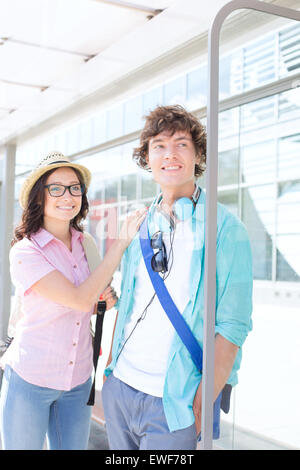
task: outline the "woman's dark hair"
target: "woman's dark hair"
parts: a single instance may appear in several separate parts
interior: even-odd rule
[[[36,182],[30,191],[26,207],[23,212],[20,224],[16,228],[14,232],[14,237],[11,243],[12,246],[19,241],[26,237],[30,239],[31,235],[37,232],[43,226],[45,195],[45,187],[46,181],[50,174],[51,174],[58,169],[56,168],[49,171],[42,175]],[[86,190],[82,196],[82,202],[80,211],[70,222],[70,226],[83,233],[83,228],[80,222],[85,219],[89,210],[89,206],[86,193]],[[81,184],[83,184],[83,179],[80,173],[77,169],[71,167],[75,172]]]
[[[200,156],[200,164],[195,164],[195,177],[200,177],[203,173],[205,169],[206,159],[206,132],[205,128],[194,115],[187,111],[181,105],[173,105],[171,106],[159,106],[151,112],[146,118],[145,125],[140,137],[140,146],[134,149],[133,154],[133,158],[140,167],[149,170],[147,159],[149,148],[149,140],[153,137],[165,131],[170,132],[172,136],[176,131],[183,131],[191,133],[197,156]]]

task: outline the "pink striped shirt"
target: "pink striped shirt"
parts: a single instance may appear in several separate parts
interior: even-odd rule
[[[18,323],[14,340],[2,358],[1,365],[9,364],[24,380],[39,386],[60,390],[69,390],[83,383],[90,377],[92,370],[92,341],[90,331],[90,320],[92,312],[86,313],[50,301],[34,292],[31,288],[35,283],[53,270],[57,270],[77,286],[89,277],[90,272],[81,241],[84,234],[72,229],[72,251],[68,250],[65,244],[44,229],[40,229],[30,240],[25,238],[13,246],[10,252],[11,277],[16,289],[23,294],[23,307],[24,315]]]

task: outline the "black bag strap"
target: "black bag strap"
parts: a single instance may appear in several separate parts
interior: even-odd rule
[[[106,309],[106,301],[99,301],[97,305],[97,314],[96,319],[95,332],[93,350],[94,377],[89,399],[86,405],[93,406],[95,401],[95,387],[96,373],[98,361],[100,353],[103,325],[104,317]]]

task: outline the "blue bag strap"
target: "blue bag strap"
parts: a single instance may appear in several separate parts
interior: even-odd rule
[[[151,260],[154,254],[150,243],[150,239],[148,231],[148,213],[140,227],[139,236],[141,248],[144,260],[149,276],[162,307],[169,318],[181,339],[189,351],[194,362],[199,371],[202,372],[202,359],[203,361],[202,349],[184,318],[177,308],[168,291],[163,280],[157,272],[153,271],[151,264]]]

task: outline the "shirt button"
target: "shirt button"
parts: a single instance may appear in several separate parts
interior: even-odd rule
[[[73,361],[71,361],[70,360],[69,365],[73,365]]]
[[[74,266],[73,264],[73,268],[77,268],[77,267],[76,263]]]
[[[76,346],[76,342],[73,342],[73,346],[75,347]]]
[[[80,322],[76,322],[77,327],[79,324],[80,326]]]

